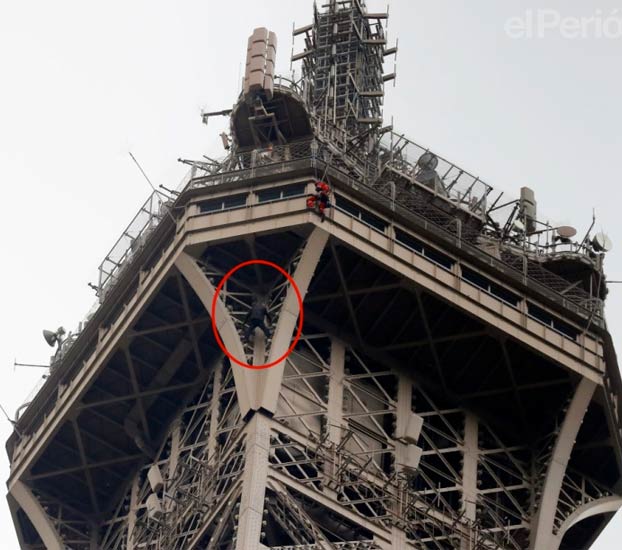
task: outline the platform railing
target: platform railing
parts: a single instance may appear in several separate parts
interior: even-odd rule
[[[492,187],[460,167],[429,150],[408,139],[404,136],[391,131],[382,138],[380,145],[380,162],[382,170],[392,170],[413,183],[428,187],[431,191],[446,197],[452,202],[478,216],[483,217],[486,212],[487,198],[493,190]],[[419,163],[426,154],[436,160],[434,168],[427,169]],[[434,175],[438,176],[438,185],[433,185]]]
[[[97,288],[97,295],[102,299],[105,292],[108,288],[117,278],[126,261],[143,245],[148,234],[154,229],[165,214],[165,205],[166,197],[161,193],[154,191],[147,199],[123,232],[99,266],[99,276]]]
[[[383,140],[379,153],[362,159],[315,139],[303,140],[266,148],[260,148],[231,153],[222,163],[222,170],[217,173],[197,177],[191,183],[192,188],[222,184],[244,179],[250,174],[268,165],[284,165],[298,160],[309,159],[316,159],[326,163],[339,165],[351,172],[365,185],[372,186],[382,179],[391,179],[392,175],[398,176],[410,182],[411,186],[421,187],[445,200],[453,206],[458,206],[483,220],[486,208],[486,200],[493,188],[440,156],[436,170],[440,183],[435,189],[423,179],[424,170],[417,164],[418,159],[429,151],[409,140],[392,134],[393,137]]]

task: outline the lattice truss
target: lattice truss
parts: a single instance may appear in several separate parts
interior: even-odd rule
[[[482,422],[478,427],[476,517],[470,519],[465,516],[462,481],[465,411],[460,409],[439,409],[421,388],[413,386],[411,408],[424,418],[419,442],[422,452],[418,470],[410,473],[396,463],[396,439],[397,389],[400,375],[393,370],[375,368],[352,348],[346,350],[342,392],[331,390],[329,371],[330,339],[324,335],[306,335],[303,344],[287,363],[277,420],[286,428],[276,427],[273,434],[271,462],[276,471],[292,480],[292,487],[330,496],[338,507],[387,530],[394,526],[404,530],[409,540],[427,548],[455,548],[461,541],[470,540],[473,548],[482,547],[522,548],[527,538],[530,509],[530,453],[522,447],[505,447],[492,430]],[[336,395],[341,395],[341,411],[328,411],[336,405],[329,400]],[[337,425],[331,423],[335,417],[342,417]]]
[[[564,523],[577,509],[594,502],[614,495],[613,491],[598,480],[583,473],[576,467],[576,459],[583,447],[578,437],[578,443],[573,451],[569,465],[565,472],[555,514],[553,529],[554,534],[558,534]],[[542,438],[537,445],[539,451],[534,458],[534,490],[536,501],[540,503],[544,490],[544,486],[548,473],[548,469],[552,459],[555,443],[559,435],[563,420],[570,404],[570,397],[560,411],[553,430]],[[598,405],[592,404],[587,414],[600,414]],[[603,443],[591,441],[586,447],[597,447]],[[580,436],[593,427],[588,426],[578,435]],[[599,418],[599,424],[603,420]]]
[[[113,518],[104,525],[100,545],[101,549],[150,548],[183,549],[192,544],[200,544],[202,548],[214,549],[227,547],[234,533],[234,512],[239,503],[241,477],[244,467],[245,444],[231,369],[223,362],[214,371],[198,396],[181,414],[170,434],[161,447],[155,461],[145,465],[120,503]],[[155,464],[163,476],[163,484],[155,491],[147,473]],[[162,510],[155,518],[149,514],[148,499],[154,493]]]
[[[394,367],[386,368],[329,334],[306,330],[296,350],[286,362],[278,409],[270,422],[269,473],[265,489],[261,542],[268,548],[287,550],[333,549],[384,550],[393,530],[399,529],[414,548],[522,549],[529,545],[530,519],[537,504],[556,432],[538,443],[539,453],[522,446],[505,446],[492,427],[467,410],[438,402],[412,378]],[[232,373],[226,360],[219,363],[198,395],[179,416],[153,462],[145,464],[117,508],[114,517],[101,528],[101,549],[151,548],[166,549],[200,548],[213,549],[235,549],[245,464],[247,424],[240,419]],[[578,506],[610,494],[596,482],[570,469],[565,477],[556,519],[556,529]],[[397,438],[399,415],[416,413],[423,421],[417,443],[421,453],[416,467],[408,467],[403,458],[404,443]],[[156,464],[164,479],[155,493],[163,509],[155,519],[149,512],[148,498],[155,492],[147,473]],[[68,540],[78,542],[82,529],[66,520],[61,523]],[[469,479],[468,468],[474,468],[474,479]],[[277,303],[280,290],[274,290],[274,299]],[[51,516],[64,514],[59,508]]]
[[[382,123],[382,106],[384,94],[383,64],[387,43],[383,21],[385,14],[368,14],[363,0],[341,1],[329,0],[322,12],[315,8],[313,24],[298,31],[305,34],[305,52],[296,58],[303,59],[303,77],[307,100],[314,108],[320,123],[340,126],[355,135]]]
[[[254,412],[268,424],[264,457],[249,465],[255,444],[252,417],[241,418],[232,368],[227,359],[215,358],[196,381],[194,396],[174,419],[152,455],[143,454],[145,462],[115,504],[114,512],[96,526],[84,521],[84,516],[37,491],[37,495],[70,549],[85,550],[91,546],[91,532],[96,531],[98,548],[113,550],[206,548],[212,550],[238,548],[244,495],[255,491],[254,509],[263,507],[260,541],[269,549],[388,549],[399,531],[403,547],[441,549],[528,548],[534,511],[538,509],[553,451],[569,405],[560,399],[552,409],[559,417],[541,428],[550,432],[549,436],[523,445],[508,445],[489,416],[480,416],[444,393],[431,374],[445,358],[431,343],[430,370],[408,370],[385,354],[367,354],[363,341],[337,335],[340,329],[309,309],[301,340],[285,363],[277,408],[272,418]],[[283,276],[270,269],[248,267],[229,278],[220,295],[238,333],[243,335],[252,301],[259,291],[267,294],[268,310],[277,318],[289,287]],[[579,444],[564,478],[554,526],[563,535],[566,519],[581,506],[612,494],[597,480],[582,475]],[[196,262],[214,288],[242,257],[271,256],[265,242],[251,239],[208,249]],[[304,254],[304,240],[299,234],[279,234],[280,264],[293,276]],[[602,440],[609,436],[600,406],[591,405],[586,431],[603,425]],[[248,484],[248,469],[260,469],[262,459],[267,473],[265,481]],[[256,339],[243,345],[248,361],[257,358]],[[347,292],[343,261],[335,263],[335,275]],[[384,316],[380,313],[366,330],[353,326],[366,338]],[[329,244],[324,254],[324,271],[337,250]],[[373,286],[395,289],[393,280],[376,279]],[[207,330],[204,313],[196,303],[194,315],[203,320],[199,330]],[[404,346],[400,332],[412,319],[400,324],[394,336]],[[417,430],[403,430],[413,418],[420,422]],[[348,307],[354,320],[362,300]],[[409,315],[427,319],[420,306]],[[152,479],[155,469],[162,481]],[[593,439],[585,438],[586,445],[594,445]],[[160,325],[142,331],[162,330]],[[434,334],[426,329],[429,343]],[[417,355],[405,364],[414,365]]]
[[[75,550],[88,550],[91,548],[90,533],[92,527],[89,521],[85,519],[83,515],[76,510],[59,502],[58,499],[51,498],[39,492],[34,492],[35,495],[55,527],[65,542],[68,548]],[[42,542],[28,544],[28,550],[46,550],[46,547]]]
[[[271,268],[255,264],[241,269],[226,279],[218,296],[227,309],[241,338],[244,347],[247,363],[252,364],[255,359],[255,350],[253,338],[245,338],[248,316],[254,301],[259,298],[265,302],[267,307],[267,314],[274,325],[290,284],[286,277]],[[212,256],[208,255],[197,262],[212,285],[216,287],[226,274],[226,263],[214,261]],[[300,260],[305,246],[301,246],[294,249],[282,269],[292,277]],[[272,340],[273,326],[269,330],[270,334],[264,342],[265,352],[269,350]],[[256,257],[255,242],[249,241],[248,245],[251,249],[252,254]],[[250,278],[246,276],[250,271],[255,276]],[[223,253],[222,248],[217,254]]]

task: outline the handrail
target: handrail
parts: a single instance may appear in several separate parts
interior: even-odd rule
[[[154,191],[150,195],[108,253],[99,267],[99,278],[97,288],[97,294],[101,301],[107,289],[117,278],[126,260],[142,246],[148,233],[155,228],[164,215],[163,206],[165,202],[164,197],[161,193]]]

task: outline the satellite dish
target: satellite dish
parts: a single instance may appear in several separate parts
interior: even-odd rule
[[[418,159],[417,163],[420,168],[428,170],[435,170],[438,165],[438,157],[430,152],[426,152]]]
[[[570,239],[576,236],[577,232],[577,231],[574,227],[568,226],[562,226],[557,228],[557,232],[560,238],[565,239]]]
[[[613,244],[611,240],[604,232],[599,232],[601,233],[596,234],[592,241],[592,246],[596,252],[609,252],[613,248]]]

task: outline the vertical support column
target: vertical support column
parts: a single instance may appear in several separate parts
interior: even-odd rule
[[[479,454],[478,433],[478,420],[476,416],[470,412],[466,412],[464,426],[463,462],[462,475],[462,508],[465,518],[471,522],[475,522],[477,518],[477,501],[478,491],[477,486]],[[461,550],[467,550],[473,547],[472,533],[468,533],[468,539],[465,535],[461,541]]]
[[[328,436],[330,441],[336,445],[340,444],[341,438],[341,428],[343,421],[344,368],[345,360],[345,346],[342,341],[332,336],[331,341],[330,372],[328,391],[327,416],[328,426]]]
[[[211,400],[210,405],[210,419],[208,441],[207,447],[208,453],[207,452],[208,461],[210,461],[216,452],[217,444],[217,440],[216,438],[218,426],[220,410],[220,401],[219,397],[221,392],[223,368],[223,362],[221,359],[217,364],[215,369]]]
[[[542,495],[537,512],[534,518],[531,531],[532,538],[530,548],[534,550],[544,549],[551,550],[558,548],[553,532],[554,522],[563,481],[579,429],[596,388],[596,383],[584,377],[578,385],[571,401],[555,444],[547,470]]]
[[[328,386],[327,409],[327,428],[328,440],[331,444],[332,450],[329,461],[327,461],[324,467],[324,472],[328,479],[334,479],[337,469],[337,456],[334,450],[341,443],[342,437],[343,413],[344,377],[345,354],[346,350],[345,345],[342,341],[332,336],[331,338],[330,373]],[[336,498],[336,493],[334,489],[329,487],[330,484],[324,483],[324,492]]]
[[[413,441],[407,438],[410,422],[413,417],[412,406],[412,380],[401,371],[398,378],[396,410],[395,457],[395,466],[399,472],[403,474],[416,468],[419,464],[411,464],[413,459],[418,461],[419,457],[411,457],[409,450],[414,447]],[[408,545],[405,532],[397,526],[393,524],[391,534],[392,550],[408,550],[412,547]],[[394,514],[398,517],[403,517],[402,500],[404,491],[400,489],[393,502]]]
[[[170,480],[174,478],[179,460],[180,453],[181,433],[180,418],[177,418],[173,427],[171,437],[171,447],[168,466],[167,479]]]
[[[138,479],[138,475],[133,479],[130,495],[130,505],[128,513],[128,520],[127,543],[127,550],[134,550],[135,546],[134,536],[134,532],[136,525],[136,514],[138,506],[138,494],[139,490]]]
[[[99,542],[99,532],[96,524],[92,523],[90,526],[90,550],[99,550],[100,547]]]
[[[270,419],[261,413],[256,413],[250,421],[247,428],[245,460],[239,518],[237,533],[236,550],[259,550],[261,546],[260,542],[261,536],[264,504],[268,473],[270,440]]]
[[[412,382],[401,372],[398,379],[396,411],[396,427],[395,458],[395,463],[398,470],[403,471],[408,459],[407,452],[407,445],[403,439],[407,428],[408,420],[412,412]]]
[[[411,550],[412,547],[408,545],[407,539],[406,535],[404,531],[397,528],[393,525],[391,535],[391,550]]]
[[[255,335],[253,341],[253,365],[262,365],[266,363],[266,342],[265,335],[262,331],[256,330]]]

